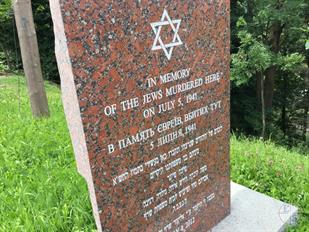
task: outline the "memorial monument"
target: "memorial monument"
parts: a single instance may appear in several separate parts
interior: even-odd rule
[[[184,1],[128,1],[50,0],[56,38],[56,52],[61,81],[64,106],[79,171],[87,182],[98,231],[124,232],[129,231],[165,232],[182,231],[202,232],[210,230],[230,213],[229,142],[229,66],[230,62],[229,1],[225,0],[209,1],[194,0]]]

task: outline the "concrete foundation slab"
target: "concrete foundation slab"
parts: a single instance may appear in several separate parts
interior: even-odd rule
[[[287,226],[296,224],[298,209],[293,206],[247,188],[238,184],[231,182],[231,214],[220,223],[216,227],[212,229],[212,232],[282,232]]]

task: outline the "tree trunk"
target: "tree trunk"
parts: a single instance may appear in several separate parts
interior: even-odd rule
[[[266,123],[265,111],[265,107],[264,90],[264,77],[262,71],[260,74],[260,78],[261,84],[260,82],[261,95],[260,93],[261,98],[261,102],[262,116],[262,130],[261,137],[264,141],[265,137]]]
[[[284,75],[283,78],[283,85],[284,83],[283,92],[283,97],[281,105],[282,106],[281,119],[281,128],[283,132],[284,136],[285,137],[287,133],[285,132],[287,132],[286,128],[287,130],[286,116],[286,112],[287,96],[288,86],[287,82],[287,78],[285,74],[282,75]]]
[[[303,136],[303,141],[306,142],[307,138],[308,122],[309,107],[307,106],[306,105],[304,112],[304,118],[303,129],[303,133],[302,138]]]
[[[309,110],[309,69],[307,69],[305,77],[305,83],[304,83],[306,87],[306,92],[304,98],[304,103],[305,105],[304,110],[303,125],[303,129],[302,136],[304,141],[306,142],[307,138],[308,123],[309,117],[308,118]]]
[[[49,112],[47,99],[45,91],[41,68],[37,39],[33,18],[31,4],[31,0],[15,0],[13,4],[15,18],[18,34],[20,45],[21,52],[24,71],[26,77],[32,112],[34,117],[45,117],[49,116]]]
[[[269,111],[273,110],[272,109],[273,99],[274,93],[275,77],[277,73],[277,69],[276,65],[272,65],[274,66],[269,67],[267,71],[266,72],[264,98],[265,96],[265,108]],[[273,54],[278,54],[280,50],[280,43],[283,26],[282,27],[281,22],[278,21],[273,24],[273,25],[271,29],[271,36],[270,40],[271,44],[271,50],[275,53]]]
[[[261,111],[261,87],[262,79],[261,81],[262,75],[258,74],[256,74],[256,109],[259,111]]]
[[[270,111],[272,110],[274,91],[275,80],[276,70],[276,66],[271,66],[266,72],[266,76],[264,84],[265,85],[264,88],[265,108],[268,110],[266,111]]]

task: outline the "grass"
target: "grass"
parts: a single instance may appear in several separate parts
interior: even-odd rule
[[[95,227],[85,182],[76,171],[76,166],[61,102],[59,88],[46,82],[51,117],[47,119],[33,120],[31,114],[23,77],[12,76],[8,78],[0,77],[0,231],[94,231]],[[309,164],[308,157],[275,145],[270,142],[263,143],[257,140],[250,140],[245,138],[237,139],[232,135],[231,142],[231,159],[232,177],[234,181],[276,198],[293,204],[299,207],[301,213],[298,226],[289,230],[293,231],[309,231]]]
[[[271,142],[265,142],[258,140],[252,140],[245,138],[236,139],[236,137],[232,135],[231,142],[231,177],[233,181],[246,186],[252,189],[298,207],[300,215],[298,222],[298,226],[295,228],[290,228],[289,231],[300,231],[309,232],[309,156],[302,155],[294,151],[290,151],[283,147],[278,146]]]
[[[50,119],[33,120],[29,108],[30,107],[23,78],[20,76],[20,112],[19,109],[17,77],[0,78],[0,203],[0,231],[90,231],[95,229],[94,221],[91,214],[91,207],[85,182],[77,173],[71,144],[60,98],[60,91],[58,87],[50,84],[46,84],[51,115]]]

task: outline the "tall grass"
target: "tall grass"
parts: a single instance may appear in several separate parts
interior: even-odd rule
[[[299,214],[298,227],[289,229],[292,231],[309,231],[309,156],[302,155],[294,151],[290,151],[283,147],[278,146],[269,141],[265,142],[258,140],[254,140],[246,138],[237,138],[232,135],[231,142],[231,177],[234,181],[257,191],[268,195],[280,200],[294,205],[299,208]]]
[[[59,87],[50,84],[46,84],[51,115],[49,119],[33,120],[27,95],[24,79],[20,76],[20,92],[19,94],[17,77],[0,78],[0,231],[91,231],[95,228],[85,182],[77,173],[74,157],[61,103]],[[18,98],[20,94],[20,103]]]

